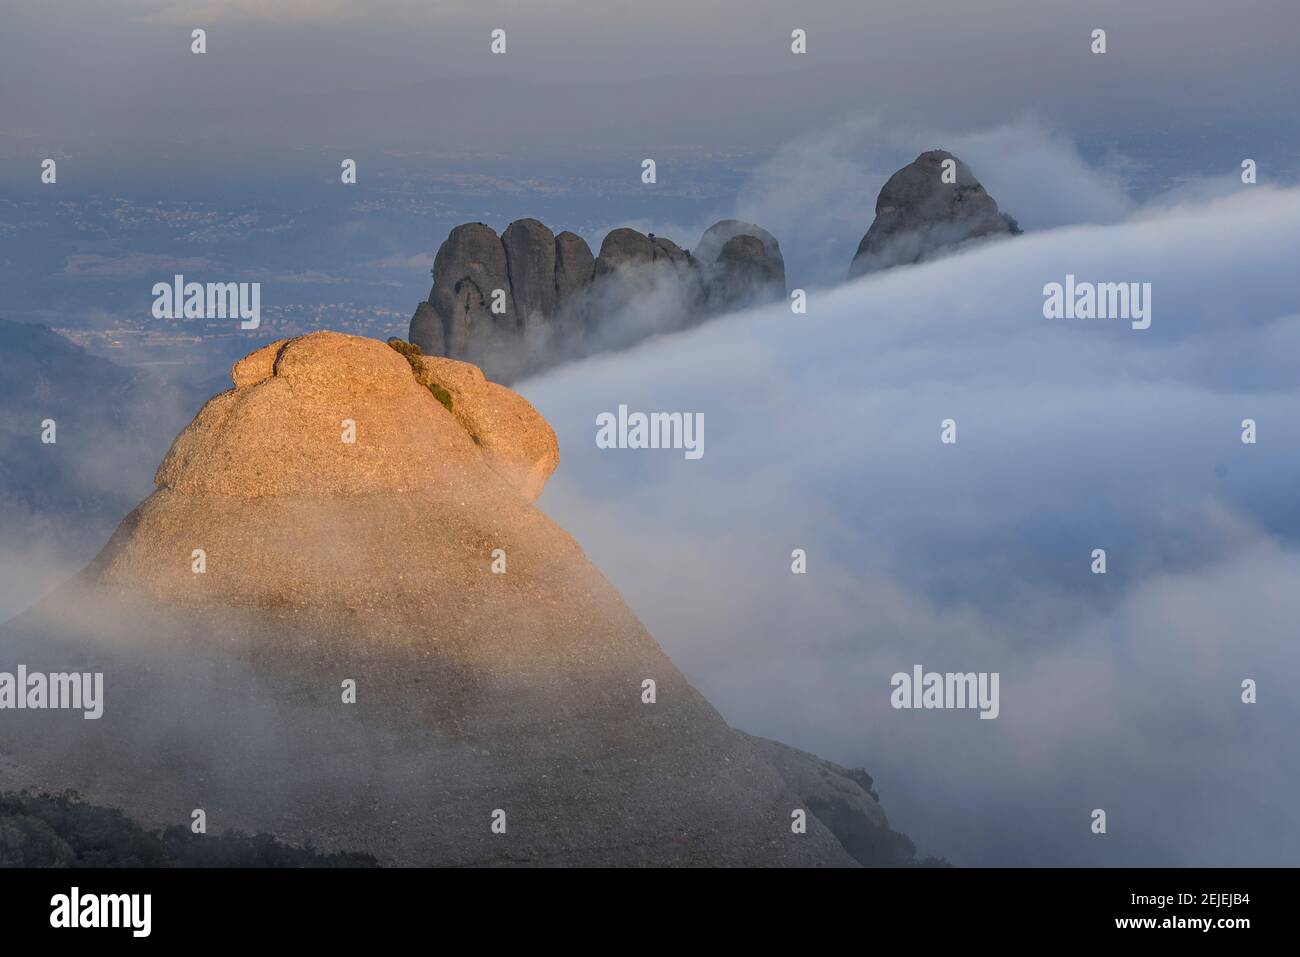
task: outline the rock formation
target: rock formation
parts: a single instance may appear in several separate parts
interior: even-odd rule
[[[557,463],[554,433],[526,401],[464,363],[337,333],[317,333],[261,348],[234,366],[234,388],[212,398],[177,439],[157,471],[155,492],[134,510],[79,579],[0,631],[0,656],[35,670],[104,672],[104,709],[98,721],[67,712],[7,711],[0,725],[0,788],[76,789],[89,801],[121,808],[150,828],[185,823],[201,808],[211,829],[270,833],[290,843],[367,853],[395,864],[911,864],[911,843],[890,831],[866,776],[734,731],[685,679],[570,537],[529,503]],[[806,834],[791,830],[794,810],[808,811]],[[473,263],[481,278],[500,264]]]
[[[555,286],[557,302],[569,300],[577,293],[589,284],[593,276],[595,263],[594,258],[585,240],[573,232],[565,231],[555,236]]]
[[[530,502],[535,500],[558,463],[559,452],[554,431],[528,402],[512,390],[487,380],[479,368],[471,364],[446,358],[419,355],[418,347],[408,346],[414,353],[406,352],[417,381],[428,388],[462,425],[482,452],[489,467],[516,489]]]
[[[732,219],[720,221],[707,229],[695,247],[694,254],[697,259],[706,264],[717,261],[724,246],[731,240],[737,237],[754,237],[761,241],[763,249],[763,257],[770,272],[779,277],[784,287],[784,260],[777,240],[769,232],[754,224]]]
[[[603,351],[627,347],[653,334],[678,330],[700,322],[707,308],[704,278],[696,260],[670,240],[628,228],[618,228],[607,234],[595,262],[592,283],[584,292],[581,307],[589,316],[585,346],[591,351]]]
[[[785,296],[784,263],[776,240],[762,228],[734,220],[720,221],[704,233],[696,256],[666,238],[623,227],[609,232],[595,257],[584,240],[570,231],[555,235],[537,219],[523,219],[511,223],[500,237],[483,223],[457,226],[435,256],[434,284],[427,302],[420,303],[410,325],[410,341],[420,346],[424,354],[466,360],[482,367],[492,378],[509,381],[573,357],[625,347],[653,334],[685,328],[710,316]]]
[[[431,347],[429,323],[439,322],[444,348],[451,354],[464,354],[473,349],[488,349],[498,341],[505,341],[519,328],[512,299],[508,263],[504,246],[495,232],[483,224],[471,223],[456,227],[437,253],[433,269],[434,285],[428,302],[432,309],[424,311],[420,327],[421,338]],[[500,303],[498,312],[491,311],[494,298]]]
[[[549,228],[536,219],[523,219],[512,222],[502,235],[501,240],[506,253],[511,293],[517,310],[517,320],[523,328],[543,323],[555,313],[557,300],[556,238]]]
[[[877,198],[875,219],[860,244],[849,271],[850,278],[898,265],[920,262],[957,245],[980,238],[1013,235],[1020,231],[1014,220],[999,211],[997,204],[962,161],[942,149],[922,153],[915,161],[891,175]],[[945,161],[952,161],[950,176],[945,177]]]

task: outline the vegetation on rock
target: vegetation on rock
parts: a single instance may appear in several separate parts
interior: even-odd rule
[[[392,337],[387,340],[387,344],[400,354],[404,356],[417,374],[421,371],[417,359],[424,354],[419,346],[396,337]],[[449,412],[453,411],[453,399],[450,392],[435,383],[429,383],[427,387],[433,395]],[[476,436],[474,441],[478,441]]]
[[[119,810],[85,803],[72,790],[55,795],[0,791],[0,867],[375,867],[374,857],[356,852],[319,854],[310,844],[300,847],[285,844],[268,834],[249,835],[231,830],[218,835],[193,834],[187,827],[176,825],[155,833],[147,831]]]

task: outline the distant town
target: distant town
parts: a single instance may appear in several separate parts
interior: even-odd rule
[[[138,320],[117,320],[106,328],[56,327],[54,331],[80,346],[125,365],[174,364],[190,362],[192,349],[209,349],[217,342],[233,345],[300,336],[323,328],[380,338],[404,334],[410,315],[393,308],[344,302],[325,303],[293,303],[262,307],[261,325],[255,333],[240,330],[238,320],[158,320],[146,315]]]
[[[147,315],[138,320],[115,320],[105,328],[89,329],[84,326],[56,326],[55,332],[89,351],[122,365],[156,365],[160,367],[189,367],[213,364],[220,367],[273,339],[285,339],[325,329],[382,339],[405,334],[412,317],[398,309],[349,303],[292,303],[263,307],[260,329],[240,330],[238,320],[179,319],[159,320]]]

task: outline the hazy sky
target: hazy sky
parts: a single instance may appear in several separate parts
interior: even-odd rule
[[[533,2],[257,2],[253,0],[56,0],[29,4],[5,0],[0,45],[0,146],[7,161],[62,149],[107,166],[111,157],[145,161],[164,145],[194,163],[251,155],[289,163],[296,147],[441,151],[450,154],[495,152],[523,164],[548,159],[578,162],[605,149],[653,156],[656,150],[772,148],[812,129],[866,112],[893,123],[974,130],[1030,115],[1076,136],[1144,136],[1165,130],[1212,130],[1216,136],[1260,136],[1295,121],[1292,99],[1300,81],[1294,42],[1300,31],[1300,6],[1292,0],[1095,0],[1086,4],[1056,0],[910,0],[906,3],[653,0],[649,3]],[[208,30],[208,54],[191,55],[189,33],[195,26]],[[1108,54],[1089,53],[1089,33],[1098,26],[1108,30]],[[489,53],[489,31],[507,31],[507,54]],[[790,32],[807,30],[808,54],[790,53]]]

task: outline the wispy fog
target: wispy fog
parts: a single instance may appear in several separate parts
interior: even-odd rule
[[[1028,116],[973,132],[954,128],[927,128],[911,122],[885,123],[876,116],[862,115],[792,136],[747,174],[731,205],[703,211],[696,222],[680,222],[644,217],[589,230],[588,238],[596,247],[607,230],[621,224],[669,237],[688,248],[714,220],[725,216],[755,223],[771,231],[781,243],[791,287],[827,286],[842,282],[859,243],[874,217],[876,197],[890,175],[928,149],[944,148],[964,160],[1000,207],[1028,230],[1083,224],[1114,224],[1134,215],[1142,208],[1131,196],[1134,158],[1115,151],[1099,165],[1089,162],[1065,128]],[[1219,169],[1207,164],[1205,173],[1162,188],[1157,202],[1163,207],[1191,200],[1204,200],[1235,191],[1240,183],[1236,162]]]

